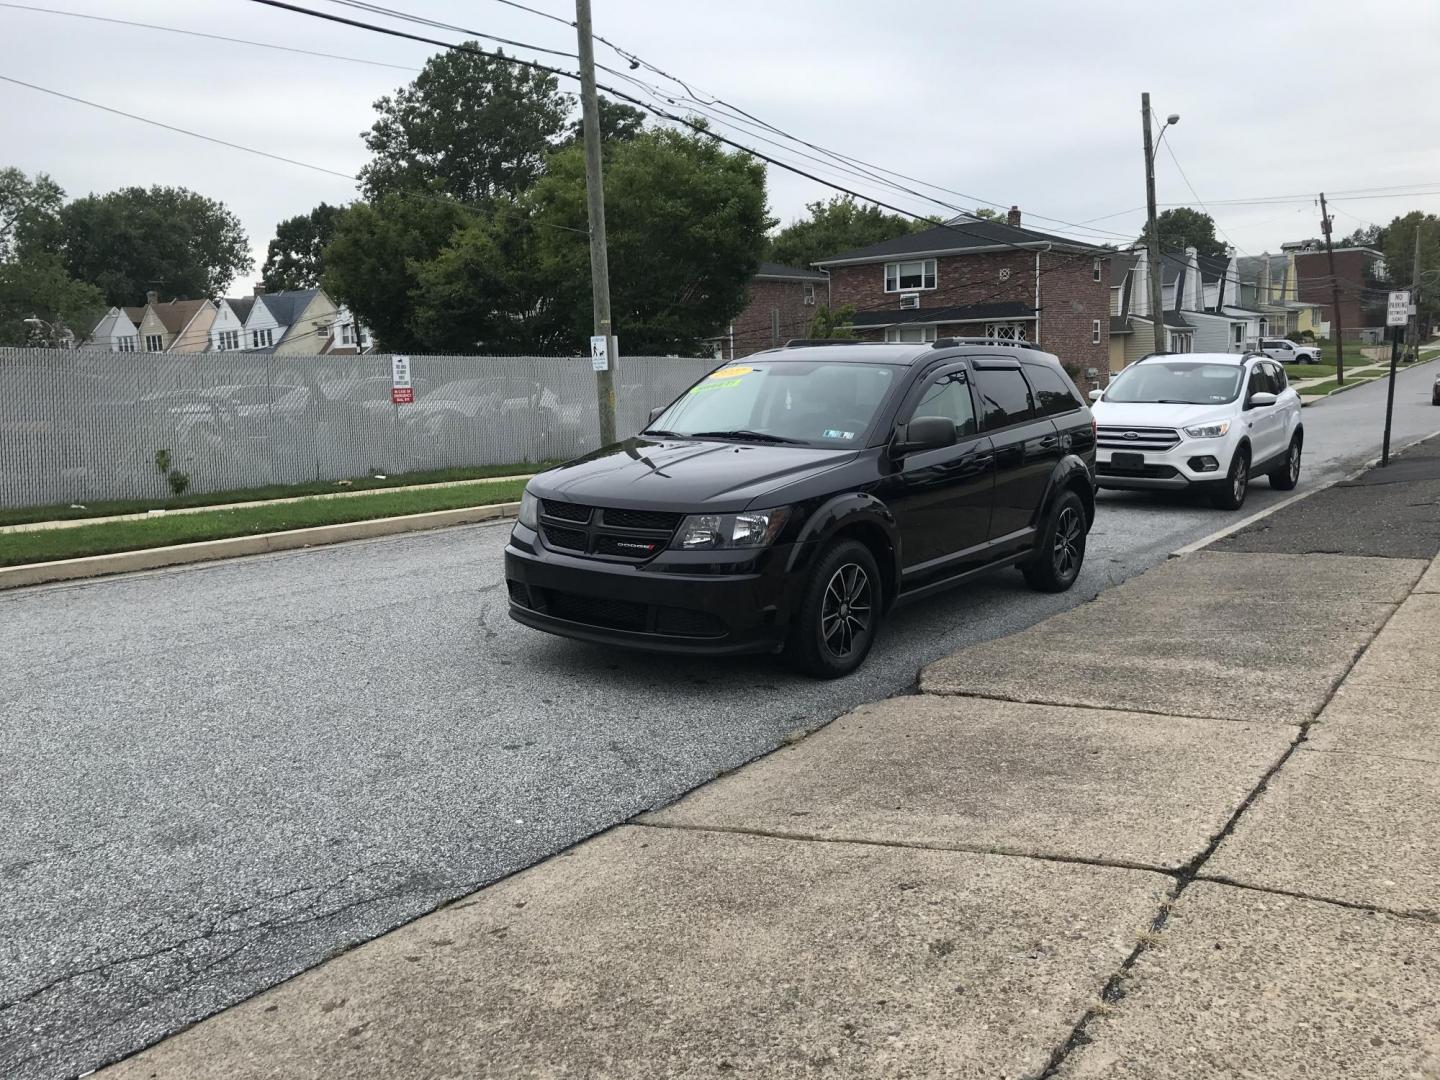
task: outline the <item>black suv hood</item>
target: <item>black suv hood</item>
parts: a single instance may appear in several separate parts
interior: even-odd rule
[[[605,448],[534,477],[529,486],[533,494],[589,505],[696,512],[733,512],[770,503],[765,496],[776,496],[776,504],[783,503],[782,490],[799,481],[831,469],[855,458],[858,451],[783,445],[757,445],[732,442],[636,437]]]

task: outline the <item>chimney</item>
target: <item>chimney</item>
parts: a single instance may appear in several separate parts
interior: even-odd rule
[[[1021,226],[1022,215],[1020,210],[1017,205],[1012,205],[1007,215],[1007,224],[1011,226],[1017,227]]]
[[[147,304],[154,305],[158,303],[158,291],[154,290],[149,290],[146,294]]]
[[[257,297],[263,295],[266,291],[266,287],[262,284],[258,284],[254,286],[253,295]]]

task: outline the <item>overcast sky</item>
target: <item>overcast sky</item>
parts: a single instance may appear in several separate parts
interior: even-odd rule
[[[593,0],[596,32],[693,85],[811,142],[965,195],[926,190],[941,202],[968,208],[978,199],[1021,206],[1029,225],[1099,240],[1134,237],[1144,216],[1139,94],[1148,89],[1156,112],[1183,116],[1165,139],[1224,233],[1244,254],[1277,249],[1282,241],[1319,234],[1314,194],[1387,188],[1419,194],[1334,198],[1339,232],[1416,208],[1440,211],[1440,148],[1434,137],[1440,94],[1440,4],[1432,0],[1321,0],[1274,4],[1220,0],[1181,6],[1117,0],[916,0],[896,6],[851,0],[800,3],[772,0]],[[359,134],[373,122],[373,100],[410,79],[406,71],[23,10],[0,5],[1,74],[181,127],[353,175],[367,159]],[[179,184],[223,201],[241,216],[260,264],[277,220],[355,195],[348,181],[189,138],[0,81],[0,163],[50,173],[72,197],[128,185]],[[39,5],[419,68],[432,48],[237,0],[28,0]],[[491,0],[389,0],[388,7],[555,49],[574,51],[573,29]],[[787,222],[830,189],[771,167],[771,213]],[[916,212],[944,215],[947,207],[826,169],[826,176]],[[1170,154],[1159,152],[1157,174],[1160,203],[1196,203]],[[530,6],[573,18],[565,0],[528,0]],[[1245,205],[1226,201],[1289,195],[1291,199]],[[745,131],[730,134],[765,151],[774,150]],[[299,0],[310,7],[345,12],[327,0]],[[602,45],[599,62],[627,67]],[[1081,231],[1038,214],[1111,232]]]

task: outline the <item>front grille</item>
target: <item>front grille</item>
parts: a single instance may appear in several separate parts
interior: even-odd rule
[[[682,515],[676,513],[608,508],[602,510],[602,521],[605,525],[626,529],[653,530],[671,532],[678,526]]]
[[[593,557],[642,561],[652,557],[666,548],[683,517],[681,513],[619,508],[597,508],[585,505],[544,498],[541,502],[541,532],[548,547]]]
[[[548,546],[580,551],[586,551],[588,546],[588,535],[585,531],[547,525],[543,525],[543,535]]]
[[[543,512],[546,516],[562,520],[582,523],[590,521],[592,509],[587,506],[553,500],[542,500],[542,506]]]
[[[528,608],[533,606],[527,587],[523,583],[507,578],[507,587],[511,602],[519,606]]]
[[[659,607],[656,613],[656,629],[659,633],[680,636],[703,637],[715,637],[724,636],[725,626],[718,617],[706,612],[668,607]]]
[[[1145,465],[1137,469],[1127,469],[1117,468],[1107,462],[1097,463],[1097,474],[1104,476],[1109,476],[1133,478],[1164,479],[1180,475],[1177,469],[1168,465]]]
[[[647,605],[636,602],[595,598],[546,589],[547,610],[549,614],[561,619],[607,628],[642,632],[647,629],[648,615]]]
[[[1180,443],[1180,435],[1175,429],[1149,427],[1099,426],[1097,433],[1097,445],[1101,448],[1142,452],[1161,453],[1169,450]]]

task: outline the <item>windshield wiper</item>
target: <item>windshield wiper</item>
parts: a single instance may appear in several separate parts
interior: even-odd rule
[[[640,435],[656,436],[664,438],[683,438],[688,437],[673,431],[662,429],[645,429],[640,432]]]
[[[804,445],[802,440],[746,429],[728,430],[692,432],[688,437],[695,438],[714,438],[735,439],[770,443]]]

